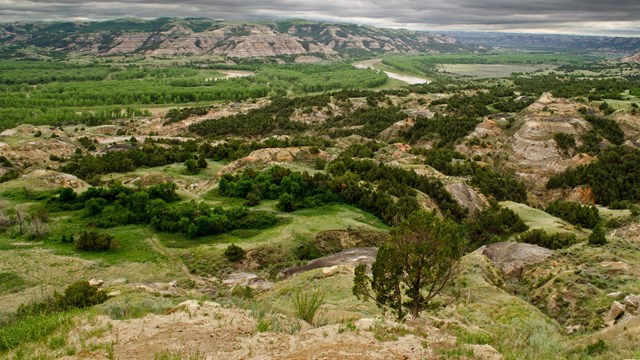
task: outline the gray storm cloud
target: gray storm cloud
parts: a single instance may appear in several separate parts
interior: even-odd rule
[[[132,1],[89,1],[59,0],[55,1],[37,0],[0,0],[0,21],[79,20],[100,20],[127,17],[151,18],[165,16],[188,17],[203,17],[229,19],[271,19],[304,18],[315,20],[339,21],[390,27],[402,27],[417,30],[464,30],[565,33],[607,35],[640,36],[640,0],[526,0],[424,0],[420,1],[340,0],[293,1],[289,0],[212,1],[198,0],[174,1],[167,0],[151,1],[138,0]]]

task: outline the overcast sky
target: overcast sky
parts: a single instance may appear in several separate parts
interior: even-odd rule
[[[640,0],[324,0],[165,0],[153,1],[149,0],[117,1],[102,0],[88,1],[66,0],[0,0],[0,22],[51,20],[101,20],[128,17],[150,18],[163,16],[190,17],[205,17],[225,19],[276,19],[299,18],[345,22],[418,30],[456,30],[501,31],[539,33],[556,33],[625,36],[640,36]]]

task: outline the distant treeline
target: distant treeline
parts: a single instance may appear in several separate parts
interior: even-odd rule
[[[165,66],[144,64],[94,64],[80,65],[60,62],[20,61],[0,61],[0,129],[11,127],[21,123],[52,125],[83,123],[93,125],[117,118],[129,117],[109,110],[109,117],[104,114],[104,107],[136,108],[136,116],[144,114],[143,110],[137,110],[140,106],[190,104],[223,100],[234,101],[271,96],[283,96],[339,90],[372,88],[385,84],[388,80],[386,74],[370,70],[355,69],[349,63],[335,63],[323,65],[311,64],[295,64],[283,66],[264,65],[256,67],[254,76],[220,79],[222,74],[214,70],[195,64]]]

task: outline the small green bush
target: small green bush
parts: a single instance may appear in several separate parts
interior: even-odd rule
[[[97,287],[91,285],[86,281],[79,281],[70,285],[66,288],[62,297],[59,302],[59,306],[63,308],[85,308],[102,303],[107,300],[107,294],[103,291],[99,291]]]
[[[588,239],[589,246],[590,245],[595,246],[600,246],[606,244],[607,241],[605,236],[605,232],[601,224],[597,224],[594,228]]]
[[[254,192],[251,192],[247,194],[245,203],[243,204],[246,206],[251,207],[256,206],[260,203],[261,199],[259,195]]]
[[[564,152],[567,153],[571,149],[576,148],[576,142],[575,138],[572,134],[560,133],[555,133],[554,136],[554,140],[559,148]]]
[[[105,292],[100,290],[95,286],[90,285],[87,280],[81,280],[69,285],[62,294],[57,292],[40,302],[20,305],[16,312],[17,317],[21,319],[31,316],[35,316],[45,314],[50,314],[68,310],[74,308],[84,308],[93,306],[102,303],[107,300],[107,296]]]
[[[321,158],[316,158],[314,164],[314,169],[317,170],[324,170],[327,164],[327,162],[325,159]]]
[[[103,251],[116,249],[118,246],[117,242],[113,236],[108,234],[102,233],[98,233],[94,231],[86,231],[76,236],[75,241],[75,245],[77,250],[82,251]]]
[[[295,210],[295,203],[294,199],[292,195],[287,193],[282,193],[284,194],[280,195],[279,200],[277,204],[277,208],[282,211],[287,212],[291,212]]]
[[[314,241],[310,241],[299,245],[294,249],[295,256],[300,260],[311,260],[319,258],[323,256],[327,255]]]
[[[232,244],[228,246],[224,252],[224,256],[226,257],[228,261],[233,262],[237,262],[245,258],[246,252],[244,249],[234,244]]]
[[[88,211],[89,215],[95,215],[100,214],[103,210],[108,204],[108,203],[105,199],[101,198],[93,198],[88,200],[87,200],[84,205],[85,209]]]
[[[202,155],[198,158],[197,163],[197,167],[200,169],[204,169],[208,167],[208,164],[204,156]]]
[[[185,160],[184,164],[186,168],[187,173],[192,174],[196,174],[198,173],[200,169],[196,160],[192,158]]]

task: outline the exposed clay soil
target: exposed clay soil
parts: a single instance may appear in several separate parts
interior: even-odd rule
[[[353,328],[347,329],[340,325],[329,325],[315,328],[302,324],[302,330],[293,335],[274,332],[257,332],[257,322],[247,310],[225,308],[216,303],[209,302],[199,305],[197,301],[190,300],[183,303],[168,315],[148,315],[139,319],[120,321],[101,316],[91,323],[87,321],[69,333],[67,342],[80,345],[80,339],[91,333],[100,334],[83,340],[95,348],[101,345],[113,347],[113,357],[121,359],[148,359],[160,354],[179,354],[184,357],[197,355],[205,359],[392,359],[422,359],[435,358],[434,350],[423,346],[424,341],[434,344],[455,344],[455,337],[441,333],[437,328],[425,327],[423,332],[430,334],[426,339],[409,334],[390,341],[377,341],[372,331],[376,323],[374,319],[362,319],[355,322]],[[102,359],[107,357],[106,350],[86,350],[62,359]],[[403,328],[401,324],[390,323],[386,326]]]

